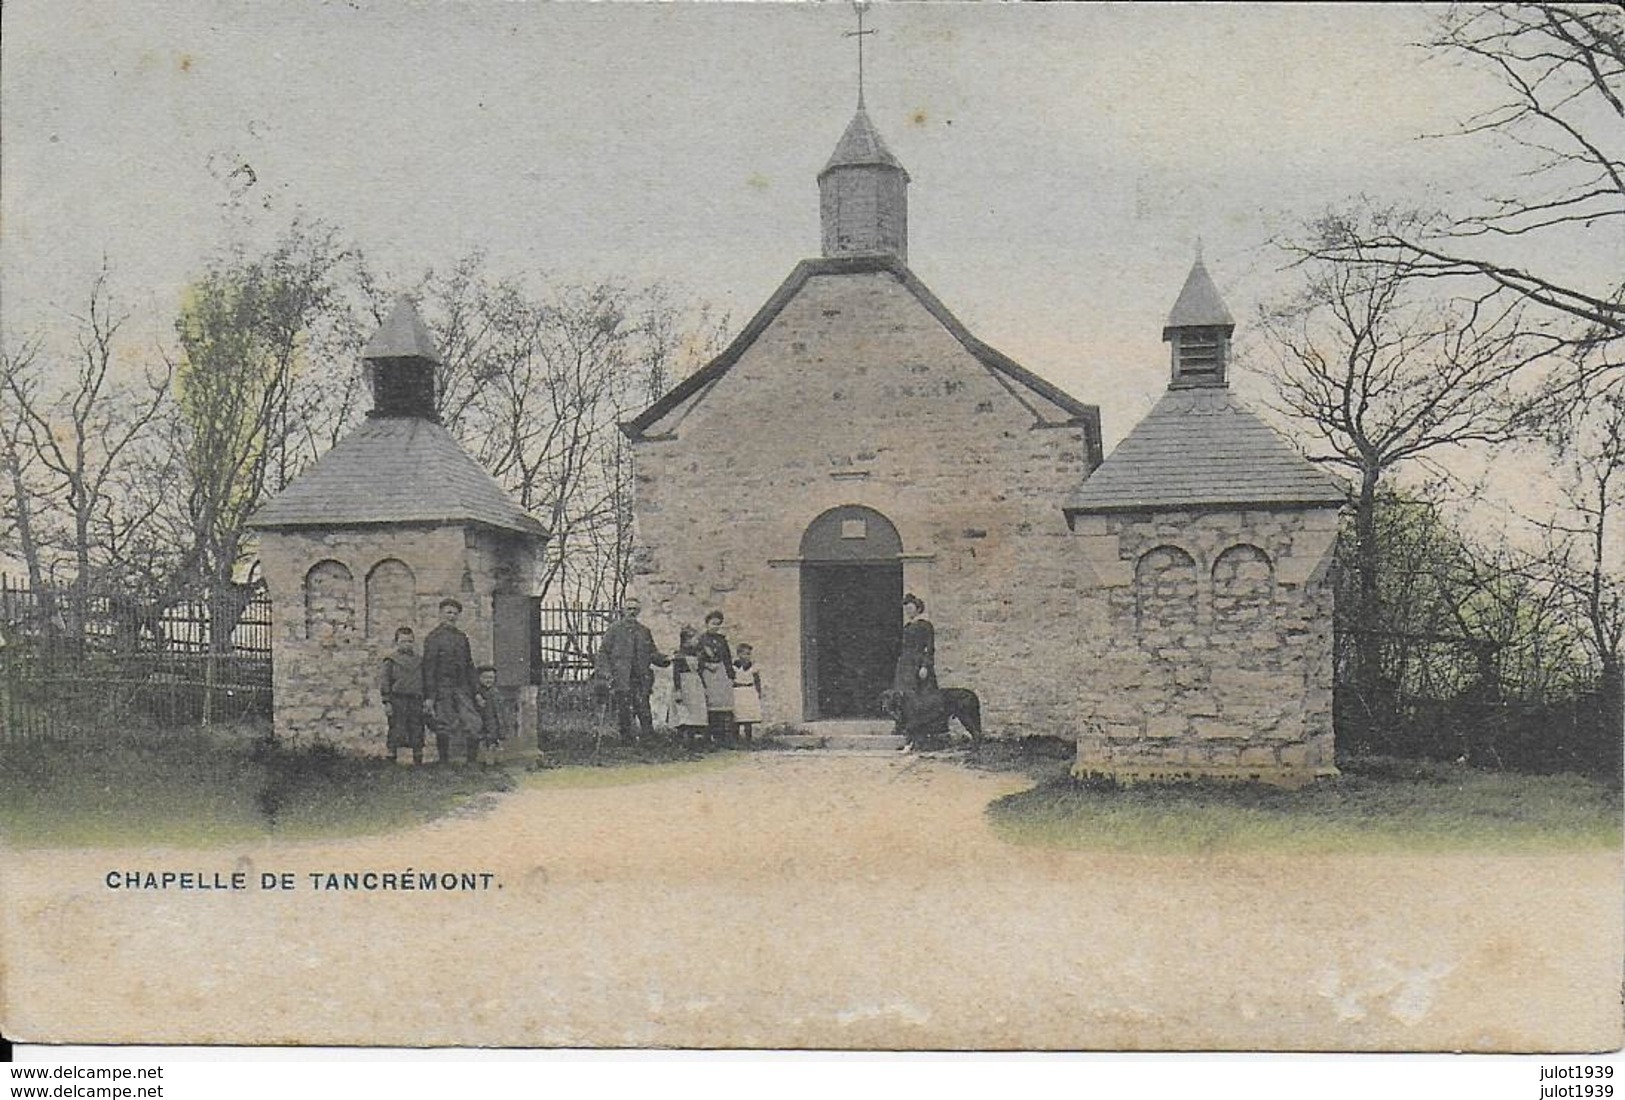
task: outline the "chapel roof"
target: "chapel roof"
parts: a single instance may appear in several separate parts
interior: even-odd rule
[[[810,279],[817,276],[888,273],[898,280],[981,364],[1007,384],[1026,390],[1066,413],[1066,424],[1087,424],[1087,435],[1098,448],[1100,427],[1098,406],[1084,403],[973,336],[952,312],[896,257],[885,253],[803,260],[716,359],[688,377],[633,419],[621,423],[621,430],[632,440],[642,439],[646,430],[718,381],[738,361]]]
[[[542,523],[519,507],[480,463],[468,454],[444,426],[414,416],[368,419],[256,512],[249,525],[262,529],[347,526],[408,523],[478,524],[533,536],[546,536]]]
[[[907,180],[908,173],[899,160],[889,151],[861,103],[828,161],[819,174],[820,178],[836,168],[863,166],[881,166],[899,170]]]
[[[1228,389],[1170,389],[1099,467],[1089,474],[1082,486],[1062,507],[1070,514],[1208,507],[1334,507],[1346,502],[1349,492],[1338,480],[1309,461]]]

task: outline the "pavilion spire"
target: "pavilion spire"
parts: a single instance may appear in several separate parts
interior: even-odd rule
[[[844,32],[843,37],[855,38],[857,43],[857,108],[861,112],[865,106],[864,81],[864,37],[877,33],[872,29],[865,29],[863,24],[868,5],[867,0],[855,0],[853,5],[857,21],[857,30]]]

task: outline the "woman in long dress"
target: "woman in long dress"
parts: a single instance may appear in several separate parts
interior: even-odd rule
[[[945,742],[948,731],[948,717],[937,682],[935,666],[934,626],[924,617],[925,605],[922,599],[911,593],[903,598],[904,623],[900,652],[894,676],[894,688],[898,693],[898,732],[904,736],[903,752],[938,747]]]
[[[893,689],[910,695],[925,690],[937,690],[937,682],[934,661],[934,626],[925,616],[924,600],[910,592],[904,598],[902,607],[904,619],[900,650],[895,669]]]
[[[712,610],[706,617],[706,631],[699,636],[698,642],[701,658],[701,673],[706,693],[709,729],[713,740],[722,744],[732,744],[734,737],[734,664],[729,644],[723,632],[723,613],[719,610]]]

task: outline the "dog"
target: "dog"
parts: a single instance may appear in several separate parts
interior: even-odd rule
[[[949,722],[956,719],[970,736],[973,748],[979,744],[982,736],[981,707],[979,698],[973,690],[965,688],[940,688],[910,693],[889,689],[881,694],[882,711],[894,719],[896,733],[904,738],[907,746],[917,748],[932,748],[944,746],[949,738]]]

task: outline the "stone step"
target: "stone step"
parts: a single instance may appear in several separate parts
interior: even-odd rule
[[[808,735],[823,736],[888,736],[893,734],[896,724],[889,718],[856,718],[854,719],[826,719],[804,722],[799,727],[799,731]]]
[[[895,752],[903,745],[903,739],[893,733],[895,723],[882,719],[853,719],[849,720],[823,720],[804,724],[794,734],[782,734],[775,737],[776,743],[795,749],[815,749],[849,751]]]
[[[853,753],[871,752],[880,753],[894,753],[903,746],[903,738],[895,736],[783,735],[775,738],[775,744],[786,748],[799,750],[837,751]]]

